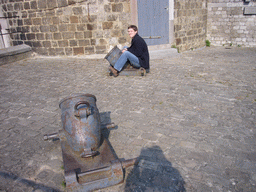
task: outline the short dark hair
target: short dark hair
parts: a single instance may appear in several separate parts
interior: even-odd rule
[[[129,25],[131,26],[128,26],[128,29],[132,28],[134,31],[138,31],[138,30],[137,26],[133,25]]]

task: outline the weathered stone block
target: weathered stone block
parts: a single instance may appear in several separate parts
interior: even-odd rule
[[[75,32],[75,38],[78,39],[83,39],[84,37],[84,32]]]
[[[107,12],[111,12],[111,6],[109,5],[104,5],[104,11]]]
[[[28,16],[28,15],[27,11],[22,11],[21,14],[22,19],[23,18],[27,18]]]
[[[123,44],[128,41],[127,40],[125,37],[120,37],[119,39],[118,37],[118,42],[121,44]]]
[[[95,46],[96,52],[98,54],[102,54],[107,52],[106,47],[107,46]]]
[[[81,23],[88,23],[89,21],[88,16],[80,16]]]
[[[58,7],[57,6],[57,1],[55,0],[46,0],[47,4],[47,7],[50,9]]]
[[[41,55],[45,55],[48,56],[49,54],[48,55],[48,50],[44,48],[40,48],[42,47],[38,48],[34,48],[34,51]]]
[[[57,0],[58,7],[64,7],[68,5],[68,4],[67,0]]]
[[[118,37],[122,36],[122,34],[120,30],[111,30],[111,37]],[[110,37],[110,36],[109,35],[109,37]]]
[[[6,12],[7,12],[7,6],[8,5],[4,4],[2,6],[3,11]]]
[[[176,25],[175,24],[174,29],[175,32],[180,31],[182,26],[180,25]]]
[[[32,46],[32,41],[24,41],[25,44],[30,46],[31,48]]]
[[[22,3],[14,3],[14,10],[17,11],[22,10],[22,7],[23,9]]]
[[[65,54],[64,49],[65,48],[50,48],[49,51],[49,56],[64,55]]]
[[[63,33],[62,32],[63,38],[68,39],[74,39],[75,35],[75,32],[64,32]]]
[[[46,0],[38,0],[38,8],[41,9],[45,9],[47,7]]]
[[[61,16],[60,19],[60,23],[69,23],[70,19],[70,17],[68,16]]]
[[[65,48],[65,55],[70,56],[73,54],[73,48]]]
[[[90,45],[90,41],[88,40],[79,40],[78,43],[79,46],[81,47]]]
[[[26,37],[26,35],[24,34],[20,34],[20,39],[23,40],[27,40]]]
[[[21,32],[25,33],[30,32],[30,26],[22,26],[21,28]]]
[[[36,36],[37,40],[45,40],[45,36],[44,33],[37,33]]]
[[[57,25],[50,25],[50,32],[57,32],[58,30],[58,29]]]
[[[97,29],[97,25],[91,24],[87,24],[87,30],[96,30]]]
[[[13,41],[13,44],[14,46],[23,44],[23,42],[21,41]]]
[[[10,13],[11,12],[14,10],[13,4],[7,4],[7,9]]]
[[[46,16],[50,17],[55,16],[55,10],[49,10],[46,12]]]
[[[40,41],[32,41],[32,47],[42,47],[42,45]]]
[[[113,22],[103,22],[102,25],[103,30],[108,29],[112,29],[113,27]]]
[[[23,5],[25,10],[31,9],[30,8],[30,3],[28,2],[24,2],[24,4]]]
[[[107,20],[108,21],[116,21],[118,18],[118,16],[116,15],[108,15]]]
[[[96,45],[96,39],[90,39],[91,43],[91,45]]]
[[[77,46],[78,45],[77,40],[69,40],[69,46],[72,47]]]
[[[42,12],[36,12],[36,17],[38,18],[42,18],[46,16],[46,14],[43,10]]]
[[[32,21],[33,25],[41,25],[42,23],[42,22],[41,18],[33,18]]]
[[[73,32],[77,31],[76,26],[76,24],[69,24],[68,27],[68,31],[75,31]]]
[[[50,31],[50,27],[46,25],[42,25],[44,26],[40,26],[40,31],[43,32],[49,32]]]
[[[37,2],[35,1],[31,1],[30,4],[31,9],[37,9]]]
[[[90,17],[88,17],[88,21],[90,22],[94,22],[97,21],[97,15],[90,15]]]
[[[84,32],[84,38],[92,38],[92,32],[91,31],[88,31]]]
[[[78,24],[77,27],[77,31],[85,31],[87,27],[85,24]]]
[[[48,40],[52,40],[53,38],[53,34],[51,33],[45,33],[45,39]]]
[[[85,47],[85,54],[93,54],[94,52],[94,47]]]
[[[58,47],[58,42],[56,41],[51,41],[52,45],[52,47]]]
[[[32,21],[30,17],[29,19],[24,19],[24,25],[32,25]]]
[[[59,24],[59,17],[52,17],[52,23],[55,24]]]
[[[22,26],[23,25],[23,21],[20,19],[18,19],[17,22],[18,26]]]
[[[48,25],[52,24],[51,17],[45,17],[43,18],[42,19],[42,24],[44,25]]]
[[[68,5],[71,5],[76,3],[76,0],[68,0]]]
[[[58,41],[58,46],[61,47],[67,47],[68,45],[68,40],[61,40],[63,41]]]
[[[74,15],[81,15],[82,13],[82,7],[73,7],[73,9],[72,10]]]
[[[119,4],[112,4],[112,12],[123,12],[123,4],[121,3],[117,3]]]
[[[64,48],[57,48],[55,49],[56,51],[56,55],[65,55],[64,49],[65,50]]]
[[[176,45],[180,45],[181,44],[181,40],[182,39],[178,38],[176,40]]]
[[[43,41],[43,47],[45,47],[50,48],[51,46],[51,41]]]
[[[29,40],[34,40],[35,38],[35,34],[33,33],[29,34],[26,34],[26,39]]]
[[[191,30],[187,32],[188,37],[189,36],[194,35],[194,30]]]
[[[70,16],[70,22],[73,23],[78,23],[78,17],[76,16]]]
[[[62,39],[62,37],[61,33],[54,33],[53,35],[53,39],[56,40]]]
[[[73,55],[79,55],[84,54],[84,48],[82,47],[74,47],[73,50]]]
[[[62,24],[60,25],[59,26],[59,31],[62,32],[68,31],[68,25],[66,24]]]

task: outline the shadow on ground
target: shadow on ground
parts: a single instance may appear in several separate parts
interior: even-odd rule
[[[0,176],[1,180],[4,179],[8,180],[12,180],[18,183],[20,183],[34,188],[34,190],[41,190],[43,192],[61,192],[60,190],[50,187],[46,186],[42,184],[37,183],[31,180],[26,179],[19,177],[16,175],[5,172],[0,172]],[[1,192],[1,187],[0,190]]]
[[[139,157],[139,164],[133,168],[133,170],[128,174],[125,188],[125,192],[129,192],[133,191],[140,192],[148,191],[169,192],[185,192],[186,190],[184,186],[184,181],[178,170],[172,167],[172,164],[165,157],[162,150],[159,146],[153,146],[153,147],[142,149],[141,153]]]

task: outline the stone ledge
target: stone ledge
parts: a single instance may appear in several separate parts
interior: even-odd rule
[[[6,48],[2,49],[0,49],[0,65],[1,65],[25,59],[31,56],[31,52],[32,48],[30,46],[23,44],[21,45],[19,45]]]
[[[245,7],[244,10],[244,15],[256,15],[256,6],[252,7]]]

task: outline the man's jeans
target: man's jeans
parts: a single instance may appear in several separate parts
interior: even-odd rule
[[[139,60],[135,55],[128,51],[125,51],[120,57],[117,61],[114,66],[115,69],[120,72],[125,65],[127,61],[129,61],[131,65],[135,67],[135,68],[139,68],[141,67],[139,63]],[[127,48],[127,46],[123,47],[126,48]]]

